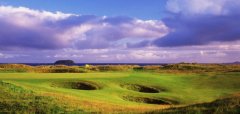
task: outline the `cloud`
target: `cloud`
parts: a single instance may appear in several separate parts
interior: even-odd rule
[[[0,53],[0,58],[12,58],[14,56],[11,55]]]
[[[25,57],[29,55],[19,54],[10,54],[0,53],[0,58],[6,59],[20,57]]]
[[[162,47],[188,46],[197,45],[204,45],[215,42],[225,42],[236,41],[240,40],[240,30],[239,28],[240,24],[238,19],[240,16],[240,12],[236,9],[240,7],[240,2],[235,0],[178,0],[169,0],[167,4],[167,10],[171,13],[169,17],[164,18],[163,21],[170,30],[171,31],[169,34],[154,41],[153,44]]]
[[[16,8],[9,6],[0,6],[0,26],[1,24],[0,33],[0,47],[2,50],[11,49],[27,48],[42,49],[52,49],[61,48],[67,45],[64,39],[60,39],[56,36],[60,31],[59,29],[54,27],[48,26],[48,23],[53,23],[67,18],[72,15],[70,14],[66,14],[59,12],[53,13],[45,11],[32,10],[27,8],[21,7]]]
[[[33,62],[53,62],[59,59],[71,59],[77,62],[84,63],[110,62],[127,63],[151,63],[192,62],[226,62],[239,61],[240,53],[239,54],[240,42],[240,34],[239,24],[237,19],[240,17],[238,9],[240,2],[232,0],[169,0],[167,5],[168,17],[161,20],[144,20],[128,17],[113,17],[89,15],[80,15],[57,12],[52,12],[35,10],[23,7],[0,6],[0,62],[17,62],[26,63]]]
[[[0,51],[0,63],[6,63],[10,62],[17,63],[34,63],[39,62],[44,63],[44,62],[48,63],[52,63],[57,60],[62,59],[70,59],[76,62],[81,63],[113,63],[111,62],[120,63],[168,63],[191,62],[200,62],[204,63],[213,62],[217,62],[221,63],[224,62],[228,62],[239,61],[240,53],[239,54],[240,42],[232,42],[230,43],[217,43],[201,46],[188,46],[172,48],[164,47],[148,47],[136,48],[119,48],[97,49],[80,49],[82,50],[77,49],[69,48],[54,50],[24,50]]]
[[[123,39],[128,39],[133,41],[133,43],[135,39],[141,39],[152,40],[168,33],[168,29],[162,21],[152,20],[142,20],[134,18],[124,17],[112,17],[88,15],[80,15],[70,14],[59,12],[52,12],[35,10],[23,7],[0,6],[0,49],[7,49],[11,50],[16,49],[42,49],[49,50],[69,48],[84,49],[95,49],[112,47],[116,47],[120,45],[125,45],[126,42],[119,42]]]
[[[166,7],[167,9],[168,10],[173,13],[180,13],[188,15],[191,14],[210,14],[219,15],[225,12],[225,9],[224,11],[223,6],[226,0],[169,0]]]
[[[202,14],[207,15],[226,15],[238,12],[239,13],[238,9],[240,4],[240,1],[232,0],[169,0],[167,3],[166,8],[169,12],[178,14],[180,13],[186,15],[200,15]]]

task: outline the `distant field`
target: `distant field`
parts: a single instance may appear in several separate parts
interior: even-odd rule
[[[0,112],[35,113],[71,113],[90,112],[113,113],[145,113],[149,112],[154,113],[171,113],[171,111],[165,111],[163,110],[181,107],[190,106],[194,104],[200,104],[213,101],[238,94],[240,91],[240,72],[214,72],[192,73],[179,73],[140,71],[116,71],[112,72],[99,72],[77,73],[0,73]]]

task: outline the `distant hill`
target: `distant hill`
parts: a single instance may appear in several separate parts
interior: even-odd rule
[[[56,65],[74,65],[76,63],[72,60],[59,60],[54,63]]]
[[[237,61],[232,64],[240,64],[240,62],[238,61]]]
[[[229,64],[240,64],[240,61],[238,61],[231,63],[226,63]]]

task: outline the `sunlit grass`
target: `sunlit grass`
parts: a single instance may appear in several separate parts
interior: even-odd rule
[[[223,97],[240,91],[240,76],[236,73],[232,73],[226,74],[226,73],[210,75],[194,74],[195,73],[189,74],[174,74],[150,72],[151,73],[143,72],[127,72],[123,73],[115,72],[104,72],[100,73],[82,73],[78,74],[74,73],[66,73],[62,74],[52,73],[0,73],[0,80],[19,86],[27,90],[32,91],[36,94],[42,96],[53,98],[56,103],[61,107],[65,107],[66,110],[71,111],[77,111],[79,110],[87,112],[144,112],[154,110],[167,108],[180,105],[186,105],[198,103],[210,102]],[[81,90],[59,87],[52,86],[53,83],[59,82],[74,81],[90,81],[100,85],[104,87],[99,90]],[[152,98],[168,99],[173,101],[177,101],[179,105],[158,105],[134,102],[123,100],[121,96],[130,95],[136,97],[141,96]],[[162,88],[165,90],[158,93],[143,93],[135,91],[129,90],[120,86],[122,84],[138,84],[153,87],[157,87]]]

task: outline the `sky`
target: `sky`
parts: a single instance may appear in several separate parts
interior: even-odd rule
[[[136,18],[147,19],[159,19],[163,16],[162,13],[164,12],[165,8],[166,0],[151,0],[151,2],[148,0],[141,0],[140,2],[137,0],[71,0],[71,2],[68,1],[70,0],[50,0],[42,2],[42,0],[36,0],[32,1],[26,0],[2,0],[1,4],[4,5],[8,5],[18,7],[25,7],[33,9],[50,11],[53,12],[59,11],[67,13],[71,13],[83,15],[112,16],[127,16]]]
[[[32,1],[26,0],[0,0],[0,63],[51,63],[57,60],[70,59],[78,63],[169,63],[188,62],[211,63],[220,63],[240,61],[240,24],[238,20],[240,17],[240,1],[232,0],[137,0],[70,0],[60,0],[43,1],[37,0]]]

